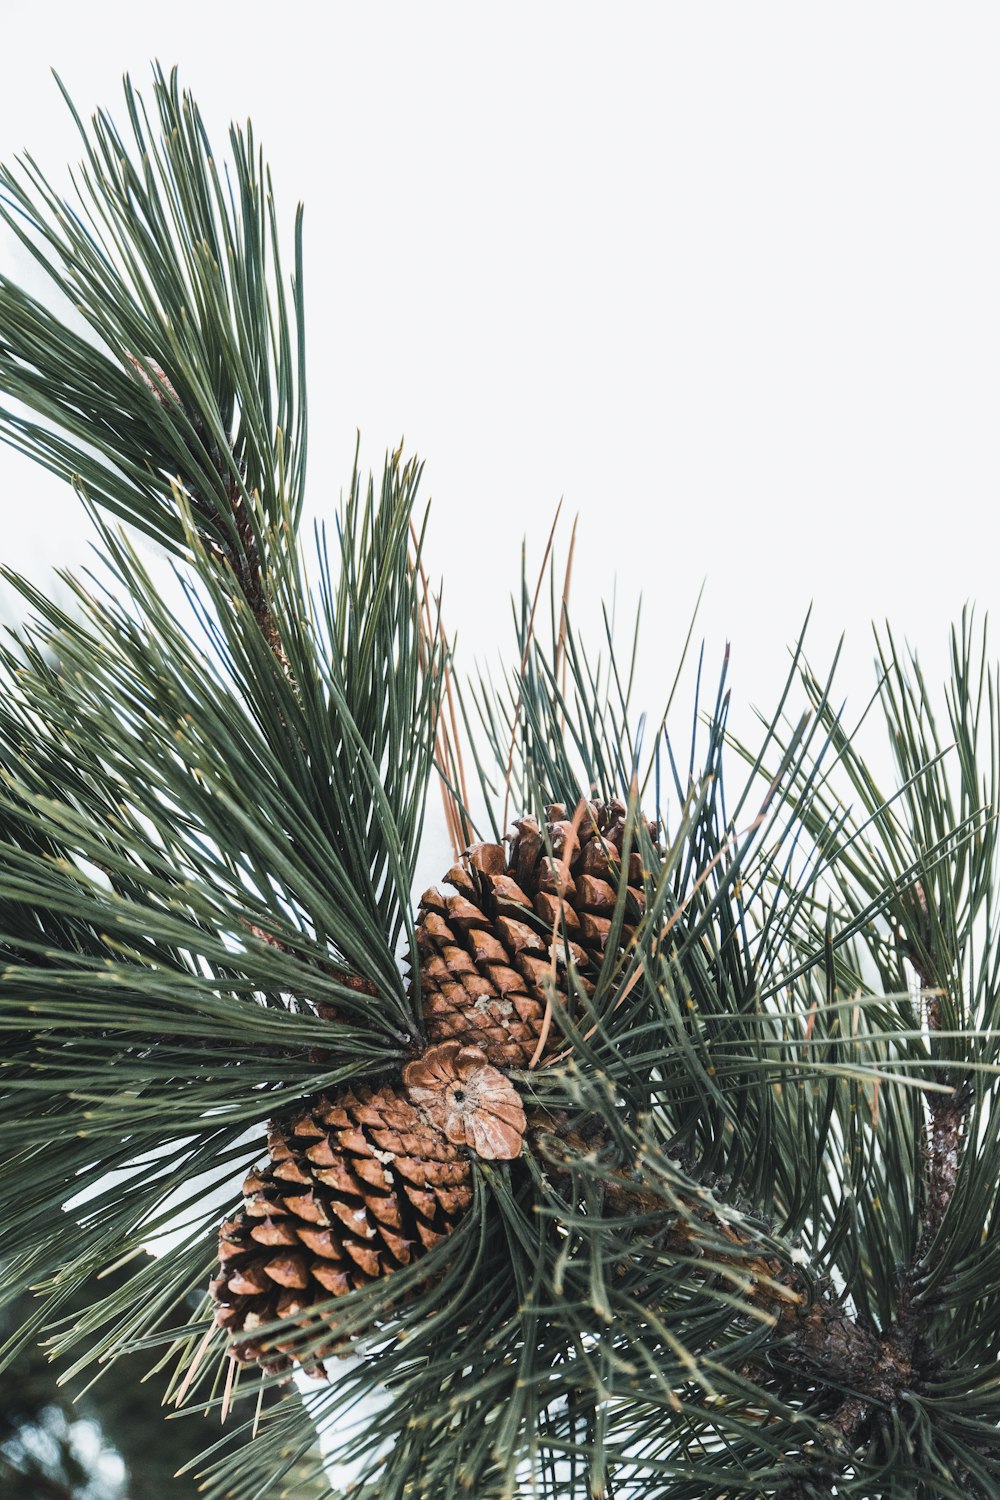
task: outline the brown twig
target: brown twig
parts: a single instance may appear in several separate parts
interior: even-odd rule
[[[838,1302],[814,1294],[797,1267],[778,1257],[774,1248],[724,1220],[701,1198],[683,1199],[638,1183],[624,1170],[609,1177],[604,1186],[604,1201],[615,1217],[632,1218],[637,1215],[662,1217],[664,1224],[663,1248],[679,1255],[704,1255],[700,1232],[705,1230],[732,1245],[732,1254],[716,1253],[704,1257],[706,1276],[719,1275],[734,1282],[746,1298],[748,1312],[771,1319],[778,1337],[788,1338],[781,1355],[786,1364],[816,1380],[882,1395],[887,1387],[888,1372],[879,1365],[880,1345],[875,1335],[852,1319]],[[588,1137],[565,1118],[540,1111],[528,1118],[528,1141],[542,1157],[571,1168],[574,1155],[591,1157],[604,1143],[603,1136]]]

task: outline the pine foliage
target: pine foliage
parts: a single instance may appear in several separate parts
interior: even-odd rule
[[[18,577],[30,620],[0,650],[0,1093],[3,1296],[37,1288],[37,1307],[3,1357],[44,1336],[79,1369],[157,1349],[166,1396],[183,1410],[234,1415],[201,1467],[209,1500],[262,1500],[301,1485],[319,1421],[365,1497],[612,1496],[624,1500],[1000,1497],[1000,1238],[997,677],[971,615],[957,627],[942,707],[887,630],[878,639],[877,690],[864,723],[848,728],[829,678],[815,677],[798,647],[780,701],[751,748],[729,735],[727,664],[678,739],[676,693],[652,731],[631,703],[635,639],[622,647],[609,623],[597,657],[578,636],[553,564],[518,593],[510,675],[460,690],[423,569],[417,464],[392,453],[378,484],[354,472],[331,540],[299,528],[306,457],[301,233],[296,221],[293,281],[285,283],[269,180],[250,131],[232,133],[230,168],[217,165],[193,100],[157,71],[154,121],[127,82],[127,136],[103,114],[80,128],[86,154],[73,203],[61,201],[29,158],[1,177],[0,213],[52,278],[51,304],[0,278],[0,426],[7,441],[75,484],[93,510],[98,562],[63,609]],[[621,882],[604,961],[590,984],[564,947],[545,1063],[510,1073],[529,1118],[517,1161],[473,1160],[471,1210],[425,1259],[337,1300],[337,1326],[351,1352],[307,1401],[257,1407],[268,1378],[230,1362],[206,1296],[220,1218],[238,1206],[241,1176],[263,1153],[267,1118],[346,1084],[396,1080],[424,1036],[412,886],[430,789],[441,779],[458,841],[501,838],[514,816],[620,798],[626,810],[622,865],[638,854],[644,895],[637,915]],[[169,549],[186,604],[168,602],[120,521]],[[859,748],[877,719],[889,731],[897,784],[877,787]],[[300,1318],[270,1330],[308,1358],[329,1339],[326,1323]],[[130,1268],[80,1312],[79,1289],[107,1267]],[[316,1494],[342,1492],[312,1458]],[[83,313],[86,334],[66,323],[60,297]]]

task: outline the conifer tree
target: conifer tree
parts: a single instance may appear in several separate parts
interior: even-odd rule
[[[149,108],[126,81],[124,132],[105,113],[80,126],[85,155],[68,202],[28,156],[0,176],[0,213],[52,283],[41,301],[0,272],[0,427],[7,442],[76,486],[93,516],[98,561],[63,608],[18,576],[28,620],[0,649],[0,1051],[3,1298],[36,1295],[3,1359],[41,1340],[77,1373],[151,1354],[170,1410],[215,1417],[198,1470],[208,1500],[344,1492],[330,1461],[351,1461],[357,1497],[599,1497],[692,1500],[1000,1497],[1000,1200],[997,676],[971,614],[953,632],[950,679],[939,700],[886,628],[867,722],[885,723],[898,778],[878,787],[828,676],[815,676],[797,648],[780,701],[749,748],[728,733],[726,668],[683,727],[675,699],[645,735],[632,698],[634,643],[582,641],[548,547],[539,584],[521,580],[508,677],[463,686],[438,614],[415,460],[392,452],[378,481],[355,469],[331,534],[300,527],[307,460],[302,235],[296,221],[289,278],[269,178],[250,128],[231,132],[227,165],[213,155],[194,101],[157,70]],[[454,866],[423,896],[412,887],[430,795],[441,786],[454,844]],[[186,601],[167,600],[133,533],[170,554]],[[313,1394],[263,1403],[295,1375]],[[330,1455],[313,1456],[317,1422]]]

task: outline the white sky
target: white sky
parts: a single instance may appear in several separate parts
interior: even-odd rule
[[[614,583],[646,600],[643,694],[654,712],[672,672],[700,581],[709,580],[701,622],[713,650],[732,637],[734,700],[766,703],[786,669],[785,649],[814,599],[813,659],[822,662],[842,628],[850,639],[842,686],[859,703],[871,682],[869,618],[885,616],[938,663],[948,622],[969,597],[988,609],[996,591],[1000,326],[1000,10],[993,4],[566,3],[301,5],[114,4],[10,6],[0,67],[0,156],[26,147],[53,171],[79,151],[47,68],[56,66],[83,112],[108,104],[121,115],[120,74],[147,78],[149,58],[179,63],[219,142],[229,118],[251,114],[273,168],[279,205],[289,223],[297,198],[305,199],[312,428],[311,504],[328,514],[349,475],[356,427],[370,464],[401,436],[427,460],[425,492],[434,498],[429,564],[446,579],[447,618],[472,656],[509,652],[507,596],[517,580],[522,535],[537,562],[558,497],[582,519],[574,588],[584,618]],[[9,452],[0,453],[5,556],[33,573],[83,555],[72,499]]]

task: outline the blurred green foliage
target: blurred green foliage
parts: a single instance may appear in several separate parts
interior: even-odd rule
[[[109,1365],[95,1382],[92,1369],[59,1383],[71,1359],[51,1360],[42,1341],[24,1347],[14,1362],[0,1372],[0,1493],[4,1500],[194,1500],[200,1486],[194,1470],[176,1478],[177,1471],[196,1458],[218,1435],[218,1410],[203,1418],[189,1411],[175,1420],[164,1420],[162,1379],[143,1379],[153,1371],[159,1352],[139,1352]],[[135,1269],[131,1267],[101,1278],[100,1288],[85,1282],[64,1310],[69,1319]],[[0,1309],[0,1344],[36,1310],[35,1298],[28,1294]],[[301,1487],[292,1478],[289,1493],[307,1498],[311,1491],[304,1469],[316,1467],[315,1452],[303,1466]],[[299,1401],[296,1393],[273,1388],[264,1394],[266,1404]]]

